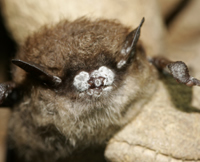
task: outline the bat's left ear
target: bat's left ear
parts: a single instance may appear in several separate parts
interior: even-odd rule
[[[118,68],[120,68],[134,56],[136,51],[136,45],[140,36],[140,30],[145,20],[144,17],[143,17],[141,21],[139,26],[127,35],[126,39],[125,40],[121,50],[121,55],[125,56],[124,57],[124,59],[120,61],[117,65]]]
[[[12,63],[16,65],[21,68],[28,73],[38,80],[39,80],[48,85],[55,86],[56,86],[60,85],[62,81],[59,77],[51,75],[46,72],[40,67],[39,66],[32,63],[23,61],[18,59],[12,59]]]

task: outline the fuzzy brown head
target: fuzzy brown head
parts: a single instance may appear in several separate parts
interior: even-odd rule
[[[136,77],[138,74],[139,70],[143,70],[145,62],[140,60],[146,60],[145,56],[140,53],[144,53],[139,46],[136,46],[140,35],[140,29],[144,21],[143,18],[138,28],[132,31],[130,29],[115,21],[107,20],[100,20],[92,21],[82,18],[72,22],[64,21],[52,27],[45,27],[37,33],[27,39],[25,45],[21,49],[13,63],[20,67],[14,74],[14,80],[19,83],[26,82],[28,79],[30,84],[35,84],[36,80],[40,81],[48,87],[52,88],[58,95],[65,95],[73,99],[84,98],[96,98],[108,96],[122,85],[131,68]],[[22,69],[29,73],[23,73]],[[23,78],[20,80],[17,78]]]
[[[70,152],[72,148],[84,148],[89,145],[97,143],[102,144],[121,128],[131,120],[142,110],[142,106],[149,100],[155,90],[156,71],[153,67],[147,60],[142,47],[138,41],[140,34],[140,29],[143,23],[144,19],[136,29],[132,31],[118,22],[110,20],[98,20],[92,21],[82,18],[72,22],[64,21],[52,27],[45,27],[38,32],[28,38],[16,57],[12,62],[18,67],[13,70],[13,78],[16,85],[23,93],[19,104],[14,105],[14,109],[20,110],[19,118],[25,122],[24,117],[37,128],[41,127],[48,128],[49,125],[53,125],[64,136],[65,142],[61,141],[62,145]],[[53,141],[50,136],[43,144],[42,149],[46,150],[48,141]],[[35,138],[36,142],[30,144],[37,143],[39,147],[42,143]],[[32,132],[32,135],[40,136],[41,132],[38,133]],[[26,122],[27,130],[23,132],[30,132],[29,126]],[[29,135],[24,134],[24,139],[28,139]],[[52,147],[57,149],[57,143]],[[27,112],[31,116],[26,116]],[[14,120],[19,122],[18,118]],[[66,151],[60,151],[65,153],[66,157]],[[21,137],[21,132],[17,130],[20,134]]]

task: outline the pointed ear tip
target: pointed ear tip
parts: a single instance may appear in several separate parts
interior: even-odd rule
[[[19,59],[12,59],[11,62],[16,65],[18,66],[19,63],[21,63],[23,62]]]
[[[145,17],[143,17],[139,26],[142,26],[145,20]]]
[[[15,59],[12,59],[11,62],[16,65],[16,62],[19,60]]]
[[[11,62],[14,63],[20,61],[19,59],[12,59]]]

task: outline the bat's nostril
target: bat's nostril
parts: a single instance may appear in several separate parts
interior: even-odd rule
[[[90,86],[90,88],[99,88],[100,86],[104,86],[104,82],[105,78],[101,77],[93,78],[93,77],[89,79],[88,83]]]
[[[95,86],[98,87],[102,84],[101,80],[99,79],[95,79],[94,82]]]

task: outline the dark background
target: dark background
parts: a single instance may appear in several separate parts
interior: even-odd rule
[[[16,44],[9,34],[9,33],[6,29],[5,24],[4,26],[4,21],[1,14],[0,15],[0,82],[7,81],[11,79],[10,76],[10,60],[15,56],[16,50]]]
[[[11,76],[10,67],[11,63],[10,60],[15,56],[16,50],[16,44],[9,34],[9,33],[6,29],[4,23],[4,21],[1,14],[0,15],[0,83],[11,80]],[[9,108],[4,108],[0,110],[1,116],[0,120],[1,124],[6,124],[7,119],[10,113]],[[7,162],[14,162],[14,153],[12,150],[8,150],[7,153]],[[4,127],[1,126],[0,133],[2,134],[1,137],[2,138],[5,133],[4,131],[5,131]],[[5,143],[7,142],[5,141],[4,141]],[[2,140],[1,142],[3,142]],[[2,146],[2,143],[1,144]]]

